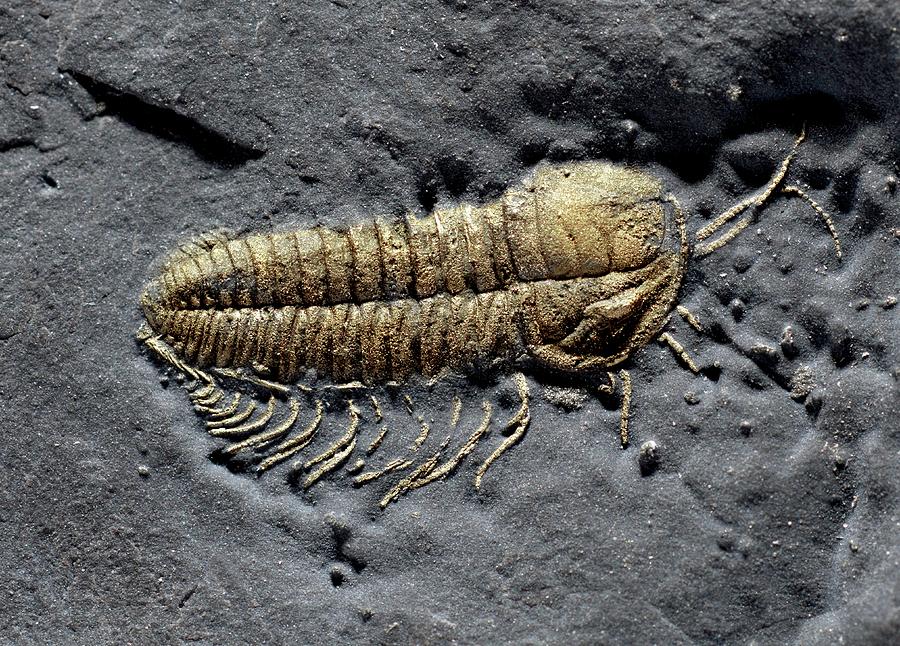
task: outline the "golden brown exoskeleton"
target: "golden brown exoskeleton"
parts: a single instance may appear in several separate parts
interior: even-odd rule
[[[514,371],[523,406],[509,423],[515,430],[483,464],[476,478],[476,485],[489,465],[523,435],[529,421],[527,382],[517,371],[536,369],[585,377],[608,374],[638,349],[661,337],[695,373],[696,365],[672,336],[660,333],[674,307],[690,253],[683,214],[674,198],[665,194],[659,181],[639,171],[598,161],[538,166],[529,178],[489,204],[438,209],[425,218],[409,217],[398,222],[376,219],[338,231],[321,227],[232,238],[220,235],[186,246],[171,256],[140,299],[150,330],[141,334],[159,356],[206,385],[194,398],[203,413],[214,415],[210,432],[231,437],[249,437],[228,448],[232,453],[259,447],[287,434],[295,419],[265,432],[275,399],[256,422],[246,424],[254,409],[237,412],[240,394],[235,395],[233,410],[213,408],[209,399],[221,392],[215,378],[243,380],[284,392],[312,369],[335,384],[401,382],[416,374],[431,378],[444,372],[479,373],[486,371]],[[744,211],[762,205],[778,189],[807,199],[835,233],[827,215],[800,188],[780,186],[802,136],[767,186],[755,197],[742,201],[699,232],[697,240],[703,242]],[[322,463],[332,470],[348,457],[355,442],[355,431],[306,466]],[[289,439],[277,446],[258,465],[265,470],[306,445]],[[735,236],[751,222],[749,214],[716,241],[702,243],[695,253],[708,254]],[[432,481],[441,468],[436,457],[429,468],[427,460],[407,489]],[[627,444],[627,410],[632,381],[622,370],[624,400],[620,432],[623,446]],[[700,326],[686,310],[678,309],[693,325]],[[359,412],[351,405],[351,429]]]
[[[341,231],[319,228],[255,235],[211,244],[209,248],[173,257],[143,295],[142,305],[151,328],[174,347],[183,361],[199,368],[261,366],[274,381],[291,384],[309,367],[337,382],[403,380],[415,373],[431,377],[444,369],[470,371],[534,362],[559,370],[582,373],[612,366],[656,336],[675,300],[686,258],[683,223],[670,202],[665,201],[659,182],[640,172],[601,163],[540,167],[524,185],[508,191],[498,201],[479,207],[464,205],[396,223],[376,220]]]

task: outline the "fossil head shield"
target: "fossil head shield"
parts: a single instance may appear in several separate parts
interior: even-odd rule
[[[501,199],[510,244],[520,278],[529,282],[533,298],[526,301],[527,345],[542,366],[565,372],[584,373],[616,365],[657,335],[675,301],[682,280],[688,252],[683,215],[674,198],[664,196],[659,180],[633,169],[597,162],[539,167],[521,188],[510,189]]]

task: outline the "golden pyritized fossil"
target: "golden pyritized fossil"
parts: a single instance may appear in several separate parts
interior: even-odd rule
[[[476,487],[489,466],[524,435],[530,421],[527,371],[566,375],[611,392],[622,381],[621,444],[628,445],[628,409],[633,381],[620,364],[656,338],[667,344],[693,372],[699,369],[681,345],[663,329],[674,309],[699,331],[698,319],[676,302],[689,258],[710,253],[734,238],[751,222],[751,213],[779,192],[804,198],[826,222],[840,255],[838,240],[829,216],[798,187],[783,184],[802,134],[762,192],[733,206],[698,232],[696,249],[689,244],[682,209],[656,178],[636,170],[597,161],[539,166],[520,186],[512,187],[493,203],[437,209],[427,217],[387,221],[377,219],[339,230],[320,227],[235,237],[214,233],[173,253],[140,299],[148,323],[138,335],[157,356],[190,378],[191,398],[211,434],[232,440],[224,454],[253,453],[260,473],[297,454],[313,440],[325,413],[316,389],[299,384],[312,369],[320,381],[362,393],[371,403],[376,423],[382,418],[379,402],[366,388],[389,382],[402,383],[414,377],[435,378],[447,373],[513,373],[521,405],[506,425],[510,432],[475,472]],[[382,499],[383,507],[403,493],[451,474],[488,432],[493,406],[484,401],[482,422],[454,454],[448,453],[448,441],[426,460],[400,455],[380,469],[355,476],[359,485],[393,472],[408,472]],[[359,439],[360,409],[350,401],[348,430],[325,450],[296,466],[310,472],[303,484],[308,487],[350,459]],[[295,429],[306,397],[312,420],[301,430]],[[421,418],[416,451],[429,435],[429,425]],[[384,438],[384,430],[368,446],[370,456]],[[286,400],[287,412],[276,417],[277,401]],[[457,406],[450,427],[459,421]]]

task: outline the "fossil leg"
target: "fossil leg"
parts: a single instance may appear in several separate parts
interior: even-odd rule
[[[450,428],[453,429],[458,425],[460,419],[462,407],[462,403],[460,397],[458,396],[454,396],[450,424]]]
[[[624,361],[633,350],[630,346],[610,357],[602,357],[586,358],[581,355],[573,354],[553,345],[528,346],[529,353],[542,364],[553,369],[565,372],[572,372],[577,370],[584,372],[589,372],[608,367]]]
[[[212,383],[208,383],[196,389],[189,394],[189,398],[195,403],[208,397],[214,393],[217,387]]]
[[[199,405],[195,404],[194,408],[197,413],[207,416],[209,418],[212,414],[217,414],[231,406],[235,402],[233,400],[228,406],[221,408],[215,407],[208,405]],[[222,398],[218,398],[217,403],[219,403]],[[235,410],[237,407],[235,404]]]
[[[805,129],[797,138],[790,152],[781,163],[778,169],[760,193],[754,196],[742,200],[723,213],[714,220],[699,230],[697,234],[697,240],[702,242],[714,234],[736,217],[748,209],[760,207],[767,202],[780,185],[787,173],[789,166],[795,155],[799,146],[805,138]],[[752,222],[752,216],[748,215],[741,220],[725,233],[715,240],[698,245],[696,249],[696,256],[704,256],[720,248],[732,240]]]
[[[354,436],[347,447],[336,453],[330,458],[325,461],[320,468],[306,478],[303,484],[303,488],[307,489],[311,487],[323,477],[341,465],[347,459],[354,449],[356,444],[356,437]]]
[[[256,408],[256,402],[251,401],[244,410],[229,417],[225,418],[208,421],[206,425],[208,430],[231,427],[240,424],[249,418]]]
[[[616,386],[616,379],[615,375],[611,372],[607,372],[608,383],[599,385],[597,388],[600,393],[607,396],[611,395],[615,392]]]
[[[368,446],[365,452],[368,457],[375,452],[381,444],[388,431],[387,427],[382,425],[383,423],[383,413],[379,402],[375,396],[370,394],[369,397],[373,410],[376,424],[382,426],[379,433],[371,442]]]
[[[378,401],[374,395],[370,395],[370,401],[372,405],[375,418],[376,422],[381,422],[383,418],[382,410]]]
[[[366,450],[366,455],[369,456],[373,454],[380,446],[384,439],[388,431],[388,427],[386,425],[380,432],[378,436],[371,442]]]
[[[629,440],[629,434],[628,425],[632,391],[632,382],[630,374],[627,370],[623,369],[619,371],[619,377],[622,381],[623,395],[620,411],[620,439],[623,450],[628,446]]]
[[[482,406],[484,413],[481,423],[454,456],[442,464],[438,465],[440,455],[449,443],[450,437],[444,442],[440,450],[436,453],[406,478],[396,485],[385,497],[382,501],[382,507],[409,491],[426,486],[431,483],[444,478],[453,472],[464,459],[471,453],[488,430],[492,414],[492,407],[489,401],[484,401]],[[396,459],[390,463],[380,472],[370,472],[359,477],[355,483],[357,486],[373,480],[391,470],[399,470],[408,468],[413,462]],[[457,396],[454,400],[454,418],[453,425],[458,424],[459,411],[461,407],[461,402]]]
[[[453,472],[458,466],[475,448],[479,441],[488,431],[492,413],[492,407],[489,401],[483,401],[482,408],[484,413],[480,424],[463,445],[452,458],[411,483],[410,489],[419,488],[445,477]]]
[[[354,475],[361,472],[366,464],[364,459],[358,458],[354,464],[346,468],[346,472],[351,475]]]
[[[355,442],[356,437],[359,425],[359,411],[354,404],[353,401],[349,401],[349,411],[350,423],[349,421],[347,432],[331,446],[323,452],[306,462],[303,466],[305,469],[309,469],[317,464],[321,462],[330,462],[331,458],[340,452],[348,445]]]
[[[229,368],[214,368],[213,371],[221,377],[238,381],[242,381],[282,395],[286,395],[290,392],[290,388],[281,384],[237,371]]]
[[[703,328],[698,319],[689,309],[681,305],[677,305],[676,310],[691,327],[698,332],[703,332]]]
[[[581,355],[576,355],[568,353],[561,349],[552,345],[542,345],[540,346],[529,346],[529,351],[539,362],[558,371],[567,372],[573,371],[583,358]]]
[[[354,486],[358,487],[373,481],[390,472],[404,470],[412,466],[413,460],[405,460],[402,458],[395,458],[381,469],[377,471],[371,471],[360,474],[353,481]]]
[[[795,185],[789,185],[782,188],[782,193],[789,195],[795,195],[806,201],[820,217],[825,224],[834,241],[836,255],[838,259],[842,259],[842,249],[838,234],[831,217],[827,212],[804,191]]]
[[[224,397],[224,393],[221,389],[217,388],[211,394],[205,397],[195,399],[194,401],[195,407],[198,412],[203,412],[203,408],[208,408],[217,403]]]
[[[407,394],[403,394],[403,400],[408,414],[412,415],[415,407],[412,398]]]
[[[251,436],[242,441],[233,444],[224,449],[223,453],[227,455],[233,455],[245,449],[255,447],[275,439],[289,431],[296,421],[299,414],[300,406],[297,400],[292,398],[289,403],[290,409],[290,413],[287,419],[273,429],[268,431]]]
[[[263,429],[268,423],[274,414],[276,399],[272,396],[268,402],[266,410],[255,420],[242,425],[231,427],[218,427],[214,429],[208,429],[209,434],[216,437],[231,437],[241,435]]]
[[[180,360],[168,346],[157,336],[144,339],[145,345],[150,349],[161,359],[186,375],[200,382],[210,385],[215,383],[212,377],[207,373],[199,369],[192,368]]]
[[[242,396],[241,393],[236,393],[234,397],[229,405],[221,408],[208,410],[207,415],[208,419],[212,420],[221,419],[228,417],[234,414],[238,407]]]
[[[668,332],[665,332],[658,337],[658,340],[668,346],[683,364],[695,374],[699,374],[699,368],[687,352],[682,344],[673,338]]]
[[[405,478],[401,480],[383,497],[379,503],[380,508],[384,509],[392,502],[408,491],[413,488],[413,483],[420,479],[428,476],[435,468],[440,459],[441,454],[448,444],[450,438],[448,437],[438,450],[427,460],[424,462]]]
[[[430,431],[430,427],[423,416],[419,415],[417,419],[420,425],[420,431],[413,443],[412,450],[416,452],[428,438]]]
[[[368,391],[370,387],[359,381],[351,381],[351,382],[328,385],[325,388],[337,391]]]
[[[500,457],[523,437],[530,422],[529,393],[526,379],[522,373],[516,373],[513,377],[516,384],[521,403],[519,410],[507,423],[507,429],[512,429],[512,433],[504,439],[500,446],[477,468],[474,484],[475,488],[479,490],[484,475],[489,467]]]
[[[322,421],[324,414],[324,403],[320,400],[316,400],[316,413],[314,418],[301,434],[287,440],[283,442],[275,448],[273,454],[260,462],[256,470],[258,475],[298,453],[311,442]]]
[[[427,385],[429,389],[433,387],[440,382],[449,376],[452,372],[448,367],[442,367],[435,375],[428,380]]]

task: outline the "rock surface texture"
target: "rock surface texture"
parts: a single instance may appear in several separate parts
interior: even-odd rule
[[[0,460],[0,636],[7,643],[136,644],[175,643],[888,644],[900,634],[900,280],[900,10],[894,2],[546,1],[248,2],[84,0],[11,0],[0,6]],[[255,479],[210,460],[218,441],[206,435],[179,386],[142,354],[133,337],[142,317],[137,299],[168,249],[206,230],[246,231],[346,225],[375,214],[427,213],[437,206],[493,200],[541,161],[610,160],[657,176],[686,208],[690,233],[766,182],[805,122],[807,135],[789,175],[832,215],[844,249],[839,262],[825,226],[801,200],[778,198],[730,245],[690,264],[680,298],[705,325],[703,335],[673,319],[674,331],[704,371],[697,377],[679,366],[665,347],[651,343],[627,363],[634,380],[631,448],[618,447],[618,411],[552,380],[533,381],[530,431],[473,491],[470,460],[448,479],[377,510],[384,487],[354,488],[343,470],[303,493],[280,471]],[[456,380],[414,396],[436,429],[456,391],[464,402],[461,426],[476,426],[483,397],[508,408],[512,386],[505,378],[485,384]],[[418,433],[418,421],[393,410],[398,446]]]

